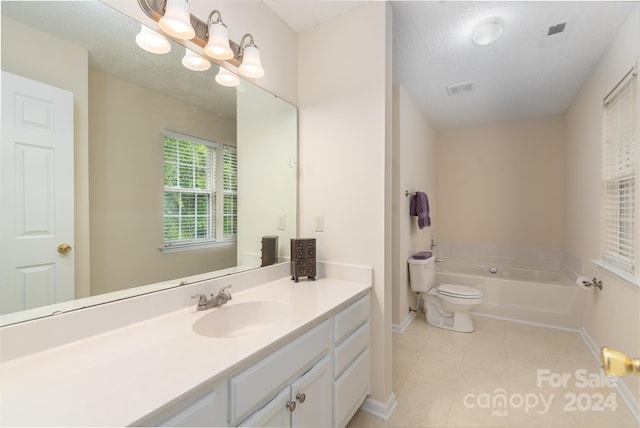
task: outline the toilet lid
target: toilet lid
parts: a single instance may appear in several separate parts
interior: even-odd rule
[[[437,287],[437,292],[443,295],[452,297],[473,298],[477,298],[483,296],[482,292],[472,287],[462,285],[450,284],[443,284]]]

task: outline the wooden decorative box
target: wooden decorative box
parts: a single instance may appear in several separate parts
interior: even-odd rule
[[[292,280],[298,283],[299,277],[305,276],[311,280],[315,280],[316,272],[316,239],[291,239],[291,272]]]

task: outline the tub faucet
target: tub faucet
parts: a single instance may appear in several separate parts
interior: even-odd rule
[[[228,290],[233,285],[229,285],[222,288],[214,297],[213,293],[211,299],[207,299],[207,298],[204,294],[200,294],[192,296],[192,298],[198,298],[197,310],[202,311],[221,306],[233,298]]]

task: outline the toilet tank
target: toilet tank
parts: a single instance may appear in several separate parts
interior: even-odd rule
[[[435,283],[435,262],[434,264],[435,257],[431,256],[425,259],[420,259],[412,257],[408,259],[409,269],[409,278],[412,291],[417,292],[427,292]]]

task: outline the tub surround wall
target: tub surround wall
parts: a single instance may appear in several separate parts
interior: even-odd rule
[[[500,265],[515,266],[534,269],[553,270],[560,270],[563,264],[563,250],[556,248],[548,248],[500,245],[472,244],[456,244],[445,242],[440,242],[437,247],[436,253],[439,258],[443,259],[445,264],[449,261],[460,262],[483,263],[492,263]]]
[[[392,320],[394,331],[403,331],[415,314],[409,311],[409,307],[416,307],[416,294],[411,292],[407,264],[407,260],[418,251],[428,250],[431,239],[435,238],[434,231],[440,222],[435,210],[438,204],[438,196],[436,192],[436,132],[424,114],[404,88],[400,86],[394,86],[393,91],[394,116],[393,121],[393,196],[392,200],[393,234],[392,268],[393,308]],[[430,215],[433,226],[419,229],[417,223],[417,217],[409,217],[409,198],[405,196],[405,192],[423,191],[427,193],[431,210]]]
[[[595,276],[603,281],[603,290],[588,290],[583,301],[583,334],[590,338],[596,350],[605,345],[635,357],[640,356],[640,288],[625,281],[596,266],[591,260],[600,257],[601,185],[600,179],[602,144],[602,100],[640,57],[640,6],[636,5],[613,41],[577,95],[567,113],[567,132],[565,174],[566,196],[564,208],[565,216],[564,247],[578,268],[582,265],[581,275],[591,278]],[[630,392],[629,398],[635,411],[636,417],[640,416],[640,378],[636,376],[627,376],[620,379]]]

